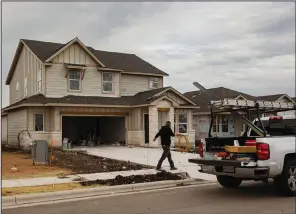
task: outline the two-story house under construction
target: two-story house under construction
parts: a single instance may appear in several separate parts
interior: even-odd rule
[[[54,140],[56,146],[60,146],[64,138],[77,142],[95,136],[97,143],[106,144],[123,141],[128,144],[143,145],[150,142],[150,146],[159,146],[159,141],[153,142],[154,136],[160,127],[168,120],[173,124],[177,133],[181,132],[188,135],[191,142],[195,142],[195,132],[192,126],[192,110],[199,107],[172,87],[163,87],[163,80],[168,74],[155,67],[137,56],[133,54],[100,51],[84,45],[77,37],[65,44],[20,39],[11,67],[5,83],[10,86],[10,105],[2,109],[2,141],[12,146],[17,146],[22,140],[20,136],[26,131],[32,140],[46,140],[50,142]]]

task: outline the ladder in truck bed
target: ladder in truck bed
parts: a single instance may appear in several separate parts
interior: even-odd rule
[[[224,100],[215,101],[211,101],[211,105],[214,107],[221,109],[222,108],[230,108],[234,109],[247,108],[257,108],[257,107],[262,110],[273,110],[271,109],[280,110],[291,110],[295,109],[295,104],[291,102],[287,103],[283,102],[269,101],[256,101],[246,100],[226,99],[222,99]]]
[[[285,103],[287,102],[265,101],[256,100],[258,101],[249,100],[229,99],[222,99],[217,96],[208,90],[198,83],[194,81],[193,85],[200,89],[204,93],[209,97],[215,97],[215,101],[209,101],[209,105],[211,108],[211,122],[209,130],[209,137],[211,137],[211,131],[213,123],[213,114],[225,112],[230,112],[234,114],[239,115],[246,123],[246,124],[260,136],[266,136],[266,132],[262,123],[260,119],[260,114],[270,112],[279,112],[283,111],[296,110],[296,106],[294,102]],[[262,129],[261,129],[250,121],[250,118],[247,118],[239,112],[246,111],[249,115],[251,111],[253,111],[255,110]],[[214,112],[213,109],[220,109]]]

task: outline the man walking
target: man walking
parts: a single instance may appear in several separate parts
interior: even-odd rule
[[[171,156],[170,149],[171,141],[171,137],[175,136],[171,128],[171,124],[170,121],[167,121],[164,127],[163,125],[156,135],[153,141],[155,141],[160,135],[161,140],[161,144],[163,149],[163,153],[160,159],[156,168],[158,170],[162,169],[161,168],[162,162],[166,159],[164,158],[168,158],[169,163],[172,171],[177,169],[174,165],[174,163]]]

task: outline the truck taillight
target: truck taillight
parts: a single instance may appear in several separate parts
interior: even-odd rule
[[[258,160],[268,160],[270,158],[270,154],[269,145],[265,143],[258,143],[256,144],[257,150],[257,156]]]
[[[281,116],[272,116],[268,118],[271,120],[280,120],[284,118]]]
[[[203,143],[200,143],[199,146],[199,153],[200,157],[203,157]]]

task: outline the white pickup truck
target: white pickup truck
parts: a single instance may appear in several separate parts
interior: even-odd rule
[[[264,136],[259,136],[253,130],[249,129],[247,135],[238,137],[210,137],[203,139],[199,147],[199,152],[200,158],[196,159],[190,159],[189,162],[196,163],[201,167],[200,172],[210,174],[216,175],[219,184],[226,188],[238,188],[243,180],[268,181],[269,178],[273,178],[276,189],[281,195],[290,196],[296,196],[296,146],[295,142],[296,130],[296,120],[295,116],[275,116],[271,117],[266,117],[254,120],[253,124],[262,129],[262,124],[267,134]],[[246,147],[251,146],[255,149],[253,152],[243,153],[228,152],[224,149],[228,146]]]

